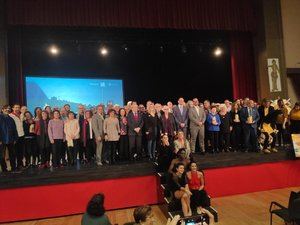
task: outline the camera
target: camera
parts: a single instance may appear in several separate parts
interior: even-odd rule
[[[196,216],[195,216],[181,219],[177,225],[209,225],[209,218],[207,214],[201,214]]]

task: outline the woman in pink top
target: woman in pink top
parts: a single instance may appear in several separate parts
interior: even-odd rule
[[[50,142],[52,145],[52,166],[55,167],[61,166],[60,162],[62,157],[62,150],[64,138],[64,123],[60,118],[60,113],[58,110],[54,110],[53,113],[53,119],[50,120],[48,126],[48,134]]]
[[[67,147],[68,163],[70,165],[74,165],[74,164],[77,160],[77,156],[79,148],[80,128],[79,123],[77,119],[75,119],[75,114],[71,111],[68,112],[68,117],[64,125],[64,131],[67,143]]]

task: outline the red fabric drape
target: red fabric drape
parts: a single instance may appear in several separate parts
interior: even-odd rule
[[[253,99],[257,99],[256,80],[254,60],[252,40],[252,35],[249,33],[233,33],[230,37],[231,64],[232,75],[233,91],[233,95],[234,99],[248,97]]]
[[[52,26],[88,26],[138,28],[160,28],[183,29],[199,29],[222,30],[249,31],[253,31],[255,27],[255,16],[253,2],[248,0],[75,0],[28,0],[24,1],[18,0],[7,1],[7,21],[9,25],[29,25]]]

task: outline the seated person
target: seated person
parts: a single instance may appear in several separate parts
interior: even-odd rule
[[[81,225],[111,225],[111,224],[108,218],[105,214],[104,201],[104,195],[101,193],[94,195],[87,205],[87,209],[85,214],[83,216],[81,221]]]
[[[156,224],[152,210],[151,206],[145,205],[147,206],[142,206],[135,209],[133,214],[135,222],[136,223],[126,223],[123,225],[152,225]],[[169,218],[166,224],[167,225],[177,225],[179,220],[180,220],[180,216],[178,215],[176,215],[171,221],[170,218]]]
[[[189,170],[186,174],[188,182],[189,188],[192,194],[191,199],[192,205],[196,206],[197,208],[197,213],[200,214],[202,213],[201,208],[203,207],[207,207],[209,206],[207,193],[204,189],[205,186],[204,181],[204,174],[198,170],[197,164],[195,162],[191,162],[189,166]]]
[[[177,138],[174,142],[175,153],[178,154],[176,153],[180,150],[178,149],[184,148],[186,151],[186,158],[189,159],[190,157],[190,155],[191,151],[189,142],[186,139],[184,135],[184,132],[183,131],[179,131],[177,135]]]
[[[168,171],[169,167],[171,163],[172,159],[174,159],[176,155],[174,154],[172,145],[170,145],[168,137],[166,134],[161,137],[161,142],[158,148],[158,157],[157,161],[159,169],[159,171],[165,172]]]
[[[187,216],[191,216],[192,215],[192,211],[190,205],[190,197],[192,194],[189,189],[185,173],[185,167],[183,163],[177,163],[175,166],[175,171],[172,175],[172,177],[170,180],[170,184],[169,184],[171,192],[173,193],[173,196],[177,199],[181,201],[182,210],[185,217]]]
[[[171,173],[176,172],[174,167],[177,163],[182,163],[186,169],[190,162],[190,160],[186,158],[186,152],[184,148],[181,149],[179,149],[179,151],[177,153],[177,157],[171,161],[170,168],[169,166],[168,172]]]

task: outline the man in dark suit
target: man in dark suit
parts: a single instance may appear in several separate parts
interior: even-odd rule
[[[18,135],[15,123],[13,119],[9,116],[10,108],[8,105],[6,105],[2,107],[2,112],[0,115],[0,163],[2,171],[5,172],[7,171],[7,168],[5,160],[5,149],[7,148],[8,150],[11,168],[12,171],[15,171],[17,169],[16,160],[16,153],[14,145],[18,139]]]
[[[133,104],[131,110],[128,114],[127,118],[128,122],[128,126],[129,146],[129,152],[130,160],[139,159],[141,158],[142,152],[141,154],[142,140],[142,129],[144,124],[143,119],[143,115],[139,112],[138,111],[138,106],[137,104]]]
[[[241,109],[240,115],[240,119],[242,123],[243,129],[245,149],[245,152],[248,152],[248,150],[256,151],[258,150],[257,133],[257,124],[260,118],[258,111],[255,106],[253,100],[246,100],[248,101],[244,104],[247,105]]]
[[[265,122],[266,122],[265,120],[267,119],[269,115],[272,115],[275,111],[274,107],[270,105],[271,103],[271,101],[267,99],[263,99],[262,101],[262,105],[258,107],[258,111],[260,116],[260,120],[258,122],[258,126],[259,126]],[[276,120],[272,121],[272,125],[275,125],[275,121]]]
[[[188,110],[186,106],[185,105],[184,99],[182,97],[178,99],[178,105],[176,105],[173,109],[173,114],[175,118],[176,123],[179,131],[183,131],[186,138],[187,134],[188,118]]]

